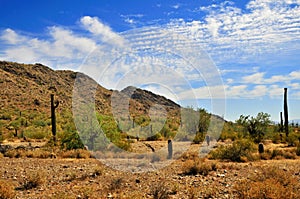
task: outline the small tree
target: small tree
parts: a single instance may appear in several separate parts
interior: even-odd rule
[[[257,114],[257,115],[255,118],[253,117],[241,115],[239,119],[235,122],[240,125],[245,129],[246,129],[252,139],[257,143],[261,142],[266,131],[268,126],[271,124],[270,115],[271,114],[261,112]]]

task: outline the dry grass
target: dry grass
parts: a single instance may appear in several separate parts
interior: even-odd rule
[[[16,194],[14,188],[13,184],[11,182],[4,180],[0,179],[0,199],[9,199],[14,198]]]
[[[260,154],[260,159],[265,160],[269,160],[273,159],[277,160],[288,159],[295,159],[297,158],[296,149],[292,148],[293,149],[275,149],[271,150],[269,149],[264,152],[265,153]]]
[[[23,157],[32,158],[53,158],[54,154],[50,152],[42,149],[29,150],[21,149],[12,149],[8,151],[4,154],[5,157],[14,158],[25,158]]]
[[[123,183],[124,183],[124,179],[121,177],[119,178],[113,179],[111,182],[110,187],[109,185],[109,190],[112,191],[117,190],[121,188]]]
[[[166,185],[162,182],[161,183],[155,184],[151,187],[150,193],[153,197],[155,199],[168,199],[169,197],[168,193],[168,189]]]
[[[61,152],[59,156],[63,158],[80,158],[84,159],[91,158],[91,153],[89,151],[82,149],[77,149],[75,150],[70,150]]]
[[[16,189],[19,190],[28,190],[36,188],[42,186],[46,181],[46,177],[44,172],[42,171],[37,171],[33,172],[33,171],[28,174],[28,175],[23,181],[21,184],[21,186]]]
[[[235,188],[237,193],[240,198],[251,198],[255,199],[266,198],[279,199],[283,198],[287,199],[292,198],[300,198],[300,192],[299,194],[300,185],[296,177],[292,174],[277,167],[266,167],[262,168],[260,172],[251,176],[250,178],[242,180],[236,184]]]

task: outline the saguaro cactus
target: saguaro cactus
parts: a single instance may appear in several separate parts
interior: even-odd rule
[[[258,148],[260,154],[263,153],[264,153],[264,147],[263,143],[259,143]]]
[[[288,111],[287,96],[287,88],[284,88],[284,127],[286,136],[287,138],[289,134],[288,119]]]
[[[135,116],[133,116],[132,124],[132,128],[135,128]]]
[[[283,132],[283,115],[281,111],[280,114],[280,127],[279,131],[282,132]]]
[[[51,117],[52,129],[52,133],[54,144],[56,141],[56,122],[55,109],[58,107],[59,103],[58,101],[54,101],[54,94],[51,94]]]
[[[168,140],[168,159],[172,159],[173,151],[172,140]]]

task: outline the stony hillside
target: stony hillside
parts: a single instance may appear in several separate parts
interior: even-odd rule
[[[38,63],[34,64],[24,64],[2,61],[0,61],[0,96],[0,127],[2,132],[6,132],[11,130],[13,121],[16,120],[25,115],[27,119],[32,121],[29,125],[34,122],[34,118],[30,117],[39,117],[42,119],[49,119],[50,113],[50,94],[55,94],[55,99],[60,102],[58,109],[58,113],[66,112],[70,112],[72,107],[72,99],[74,84],[76,77],[80,76],[81,81],[88,82],[95,85],[95,81],[83,74],[65,70],[53,70],[48,67]],[[120,92],[116,91],[126,97],[130,98],[130,115],[136,117],[142,116],[146,118],[150,107],[154,104],[159,104],[165,107],[169,115],[173,117],[178,117],[179,105],[163,97],[150,92],[132,87],[129,87]],[[111,106],[111,96],[114,91],[103,88],[98,83],[94,99],[97,112],[101,114],[108,115],[112,115]],[[130,96],[128,95],[129,91],[133,91]]]

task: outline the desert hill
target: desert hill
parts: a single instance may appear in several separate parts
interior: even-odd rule
[[[61,102],[57,110],[58,118],[58,123],[66,123],[72,120],[71,115],[73,90],[76,77],[81,81],[86,82],[96,85],[96,90],[94,99],[96,110],[99,114],[108,115],[112,115],[111,104],[111,98],[113,91],[105,88],[98,84],[91,78],[81,73],[65,70],[54,70],[48,67],[38,63],[34,64],[23,64],[11,62],[0,61],[0,96],[0,132],[4,133],[12,133],[14,128],[23,131],[46,131],[49,135],[50,129],[50,94],[55,94],[55,99]],[[149,109],[154,104],[158,104],[165,107],[168,114],[167,118],[179,118],[178,113],[180,106],[172,101],[164,97],[145,90],[135,88],[130,86],[121,91],[114,91],[125,97],[130,98],[130,117],[143,118],[148,118]],[[148,119],[140,119],[140,123]],[[69,117],[68,121],[63,117]],[[60,115],[63,119],[59,119]],[[178,124],[180,120],[176,120]]]

